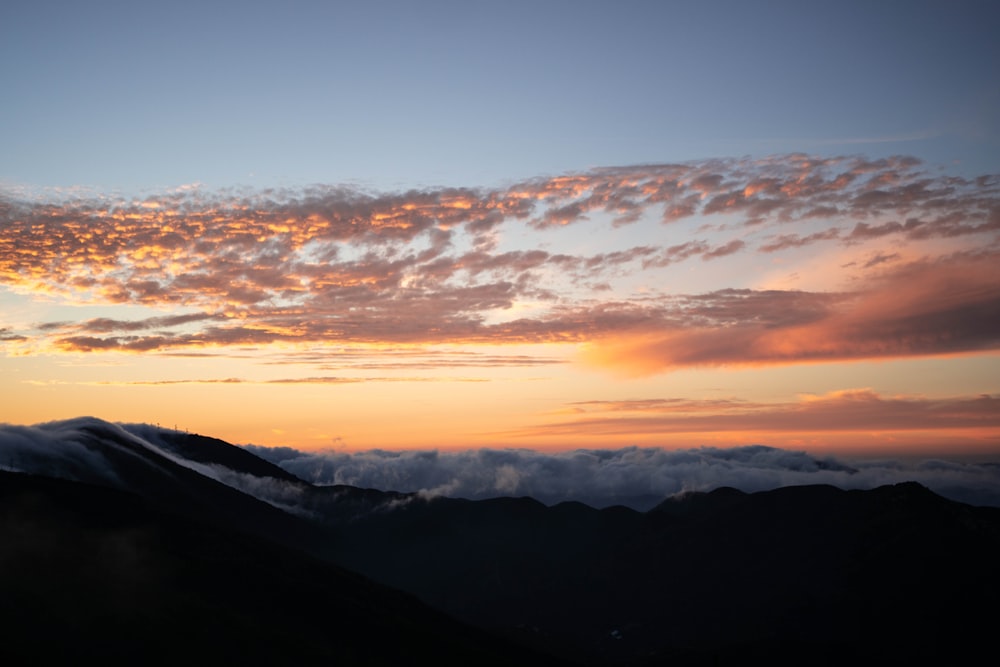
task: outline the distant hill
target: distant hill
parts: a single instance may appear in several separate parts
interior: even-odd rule
[[[915,482],[851,492],[828,486],[789,487],[752,494],[729,488],[669,498],[647,512],[564,503],[549,507],[528,497],[474,501],[335,486],[315,487],[240,448],[213,438],[85,418],[18,430],[0,441],[0,563],[0,661],[56,664],[87,657],[114,662],[236,662],[247,664],[409,664],[415,661],[454,664],[813,664],[933,662],[964,664],[991,646],[1000,587],[1000,509],[975,507],[944,499]]]

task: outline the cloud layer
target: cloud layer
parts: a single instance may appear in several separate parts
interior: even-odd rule
[[[729,448],[706,447],[671,451],[659,448],[583,449],[558,454],[519,449],[485,449],[449,453],[435,450],[393,452],[376,450],[358,453],[309,453],[287,448],[247,447],[250,451],[315,484],[346,484],[360,487],[477,499],[499,496],[531,496],[550,504],[571,499],[599,507],[622,504],[645,510],[670,495],[687,491],[704,491],[727,485],[749,492],[803,484],[830,484],[846,489],[863,489],[910,480],[917,481],[945,496],[973,504],[1000,505],[1000,464],[957,463],[938,460],[908,461],[862,461],[813,456],[806,453],[758,445]]]
[[[80,303],[139,305],[160,309],[164,315],[131,319],[96,318],[0,328],[0,345],[12,350],[180,352],[214,346],[224,349],[273,344],[439,344],[573,341],[601,343],[589,361],[637,375],[692,365],[764,364],[962,353],[1000,348],[1000,280],[1000,177],[961,178],[930,170],[912,158],[814,157],[788,154],[763,160],[721,159],[687,163],[606,168],[523,181],[497,189],[446,188],[375,194],[344,187],[214,192],[184,189],[141,200],[81,196],[53,202],[0,195],[0,284],[14,291]],[[854,252],[857,258],[831,270],[842,277],[836,290],[795,290],[737,286],[708,292],[635,288],[665,282],[663,272],[681,263],[700,262],[737,266],[811,248]],[[606,251],[584,250],[573,240],[593,232],[611,240]],[[655,242],[635,244],[644,235]]]
[[[917,481],[945,496],[971,504],[1000,506],[1000,463],[962,463],[936,459],[914,460],[859,460],[811,455],[805,452],[758,445],[728,448],[708,447],[673,450],[657,448],[585,449],[556,453],[519,449],[482,449],[471,451],[419,451],[313,452],[246,445],[245,449],[306,481],[319,485],[345,484],[358,487],[477,499],[501,496],[530,496],[550,504],[575,500],[599,507],[621,504],[644,510],[673,494],[732,486],[748,492],[802,484],[831,484],[844,489],[863,489],[905,481]],[[290,512],[303,512],[304,485],[271,477],[263,477],[218,464],[193,461],[178,453],[160,428],[141,424],[117,425],[89,417],[30,426],[0,424],[0,468],[129,489],[138,480],[160,479],[175,485],[175,475],[168,464],[177,464]],[[142,466],[149,474],[137,477],[134,467]]]

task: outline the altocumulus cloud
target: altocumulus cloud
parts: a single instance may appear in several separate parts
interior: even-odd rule
[[[131,320],[105,318],[0,328],[0,346],[21,354],[68,351],[77,353],[128,352],[148,354],[280,344],[419,344],[597,342],[605,353],[588,361],[640,376],[686,366],[770,364],[964,353],[1000,349],[995,323],[1000,307],[995,267],[1000,258],[1000,177],[965,178],[930,169],[913,158],[816,157],[794,154],[755,160],[739,158],[601,168],[527,180],[496,188],[441,187],[417,191],[370,193],[337,185],[251,191],[176,191],[138,201],[99,195],[47,200],[0,191],[0,288],[70,303],[98,303],[159,309],[164,315]],[[822,270],[843,277],[837,291],[777,290],[740,285],[704,293],[634,291],[637,284],[670,285],[663,271],[680,263],[710,262],[721,269],[767,258],[768,263],[809,245],[833,258]],[[601,239],[598,254],[578,241],[589,234]],[[515,240],[527,233],[538,240],[530,250]]]
[[[853,461],[758,445],[730,448],[707,447],[678,450],[633,447],[611,450],[596,449],[551,453],[519,449],[486,449],[452,452],[424,451],[304,452],[289,448],[271,448],[249,445],[245,448],[307,481],[321,485],[343,484],[367,488],[478,499],[501,496],[531,496],[549,504],[573,499],[597,507],[621,504],[646,510],[667,496],[688,491],[705,491],[726,485],[750,492],[792,485],[829,484],[845,489],[863,489],[905,481],[916,481],[944,496],[971,504],[1000,506],[1000,464],[961,463],[936,460],[910,461]]]

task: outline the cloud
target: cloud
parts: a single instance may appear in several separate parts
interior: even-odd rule
[[[173,472],[165,464],[169,462],[183,467],[283,509],[302,514],[308,513],[297,505],[306,487],[274,478],[256,476],[216,464],[208,464],[190,460],[173,452],[159,429],[146,425],[118,425],[89,416],[29,426],[0,424],[0,469],[29,473],[118,488],[138,492],[143,490],[129,487],[137,479],[149,484],[150,476],[135,474],[137,467],[161,476],[172,484],[177,483]]]
[[[86,429],[99,421],[90,419],[79,419],[31,426],[0,424],[0,468],[119,487],[121,480],[100,452],[87,446]]]
[[[620,322],[619,331],[604,335],[583,354],[586,362],[632,375],[645,375],[681,367],[776,364],[926,356],[993,350],[1000,346],[1000,330],[993,324],[1000,320],[1000,282],[996,280],[997,253],[957,255],[939,260],[907,263],[883,274],[855,292],[821,293],[782,291],[727,290],[680,298],[659,307],[631,311],[631,323]],[[897,259],[889,255],[869,259],[873,266]]]
[[[72,328],[76,330],[94,333],[105,333],[119,331],[134,331],[138,330],[171,328],[185,324],[220,318],[202,313],[191,313],[164,317],[153,317],[135,321],[121,320],[106,318],[94,318],[77,324],[65,325],[60,328]]]
[[[621,503],[645,510],[671,494],[729,486],[755,491],[800,484],[830,484],[850,490],[914,480],[950,498],[970,503],[1000,506],[1000,463],[959,463],[937,459],[878,460],[815,456],[802,451],[755,445],[729,448],[705,447],[670,450],[659,448],[583,449],[554,453],[520,449],[483,449],[471,451],[419,451],[313,452],[248,445],[244,448],[306,481],[320,485],[347,484],[357,487],[469,498],[529,495],[549,504],[573,499],[598,507]],[[289,511],[307,514],[305,485],[248,474],[222,465],[191,461],[176,453],[160,429],[145,424],[115,425],[90,417],[30,426],[0,425],[0,468],[126,488],[128,479],[150,480],[148,476],[134,477],[137,465],[171,478],[169,461]],[[922,410],[937,413],[941,423],[995,423],[997,397],[941,401],[890,400],[890,421],[916,418]],[[752,413],[758,406],[726,401],[703,405],[696,401],[666,400],[575,403],[583,411],[674,413],[708,409]],[[832,409],[838,402],[851,404],[854,416],[885,410],[878,399],[863,391],[810,399],[822,407],[802,409],[828,419],[842,413]]]
[[[793,432],[798,433],[822,432],[831,437],[838,432],[893,431],[952,431],[959,429],[996,432],[1000,427],[1000,397],[988,395],[965,397],[933,398],[918,396],[883,396],[869,389],[854,389],[833,392],[822,395],[808,395],[791,402],[767,403],[728,399],[706,400],[678,399],[654,399],[623,401],[587,401],[568,404],[563,419],[529,429],[531,434],[596,435],[655,433],[697,433],[718,432],[761,433]]]
[[[29,351],[166,353],[243,346],[338,344],[440,344],[596,341],[608,350],[608,359],[650,353],[649,372],[689,364],[774,363],[887,356],[939,354],[997,348],[997,338],[962,315],[995,316],[995,299],[971,272],[946,267],[945,254],[980,251],[982,264],[996,261],[1000,250],[1000,178],[965,178],[927,169],[915,158],[819,157],[793,154],[756,160],[740,158],[602,168],[526,180],[498,188],[445,187],[376,194],[341,186],[251,190],[180,189],[136,200],[87,194],[65,199],[21,199],[0,192],[0,285],[18,293],[82,304],[159,308],[165,314],[133,320],[100,318],[0,331],[0,341]],[[900,275],[949,275],[960,288],[950,308],[931,280],[920,280],[928,295],[909,293],[890,318],[875,305],[888,302],[893,276],[847,293],[746,292],[742,299],[760,309],[760,317],[735,319],[722,326],[703,308],[712,301],[732,301],[732,293],[650,295],[634,286],[666,284],[663,271],[699,257],[723,269],[757,252],[773,257],[815,244],[838,244],[865,254],[849,278],[895,267]],[[776,304],[795,301],[810,313],[825,312],[811,327],[773,326]],[[923,260],[897,247],[948,240]],[[615,241],[596,252],[577,243],[593,232]],[[655,241],[633,245],[637,225]],[[682,226],[692,219],[714,221],[692,230]],[[554,251],[564,232],[575,239]],[[935,305],[920,310],[925,297]]]
[[[775,236],[769,241],[759,247],[759,250],[766,253],[775,252],[792,248],[799,248],[819,241],[823,241],[835,239],[840,236],[840,230],[834,227],[828,229],[803,236],[798,234],[783,234]]]
[[[379,346],[371,348],[357,347],[325,348],[310,351],[300,350],[287,355],[277,354],[270,356],[267,365],[294,365],[307,364],[321,370],[418,370],[460,368],[539,367],[566,364],[566,359],[538,354],[515,354],[489,353],[453,347],[436,348],[431,346],[409,347],[393,347]]]
[[[7,341],[15,342],[26,341],[27,337],[13,332],[10,327],[0,328],[0,342]]]
[[[254,380],[234,377],[222,378],[192,378],[153,380],[121,380],[68,382],[59,380],[58,384],[75,384],[105,386],[162,386],[196,384],[276,384],[280,385],[303,384],[348,384],[382,382],[488,382],[489,380],[481,378],[447,377],[382,376],[309,376],[303,377],[278,378]]]
[[[741,240],[737,239],[712,249],[706,252],[702,256],[703,259],[708,260],[726,256],[737,252],[745,247],[745,242]]]
[[[131,429],[91,417],[82,417],[28,426],[0,424],[0,466],[5,469],[128,489],[127,479],[137,466],[171,477],[171,472],[162,466],[165,460],[195,471],[212,479],[238,487],[239,478],[235,471],[226,472],[173,454],[169,449],[162,448],[155,437],[148,439],[138,435],[133,430],[151,437],[156,431],[151,428]]]
[[[207,463],[191,460],[179,453],[175,445],[165,436],[168,432],[164,429],[147,424],[126,424],[114,425],[102,422],[99,426],[103,429],[120,429],[128,434],[144,447],[169,460],[192,470],[211,479],[291,513],[309,517],[314,516],[312,512],[304,507],[302,501],[308,485],[274,477],[256,475],[233,469],[219,463]]]
[[[915,480],[946,496],[966,502],[1000,506],[1000,465],[946,462],[938,460],[910,461],[857,461],[827,457],[816,457],[803,452],[756,445],[730,448],[707,447],[673,450],[655,448],[583,449],[555,454],[519,449],[487,449],[457,452],[432,451],[303,452],[288,448],[246,447],[252,452],[275,463],[297,476],[317,484],[347,484],[361,487],[478,499],[499,496],[531,496],[549,504],[574,499],[597,507],[624,504],[645,510],[668,496],[682,492],[732,486],[750,492],[791,485],[830,484],[846,489],[866,489],[885,484]]]
[[[328,376],[312,376],[301,378],[285,378],[265,381],[269,383],[280,384],[336,384],[366,382],[438,382],[442,381],[453,382],[485,382],[489,380],[478,378],[464,378],[414,377],[410,376],[402,377],[350,377]]]

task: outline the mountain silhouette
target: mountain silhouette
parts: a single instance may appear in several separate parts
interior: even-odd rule
[[[4,664],[67,664],[81,661],[108,664],[295,664],[400,665],[423,659],[450,665],[550,664],[527,651],[518,649],[433,610],[413,597],[276,542],[160,510],[141,497],[118,490],[30,475],[0,472],[0,528],[4,537],[0,550],[0,661]]]
[[[1000,508],[975,507],[945,499],[913,482],[860,491],[817,485],[748,493],[731,488],[673,496],[644,513],[619,506],[599,510],[573,501],[549,506],[530,498],[499,498],[477,501],[340,486],[316,487],[239,448],[214,438],[86,418],[25,430],[17,440],[0,440],[0,461],[18,472],[0,473],[2,621],[9,631],[0,656],[55,663],[80,655],[125,661],[223,660],[265,664],[404,664],[431,660],[448,664],[811,664],[937,662],[966,663],[991,645],[993,615],[1000,593]],[[106,627],[128,628],[110,638]]]

